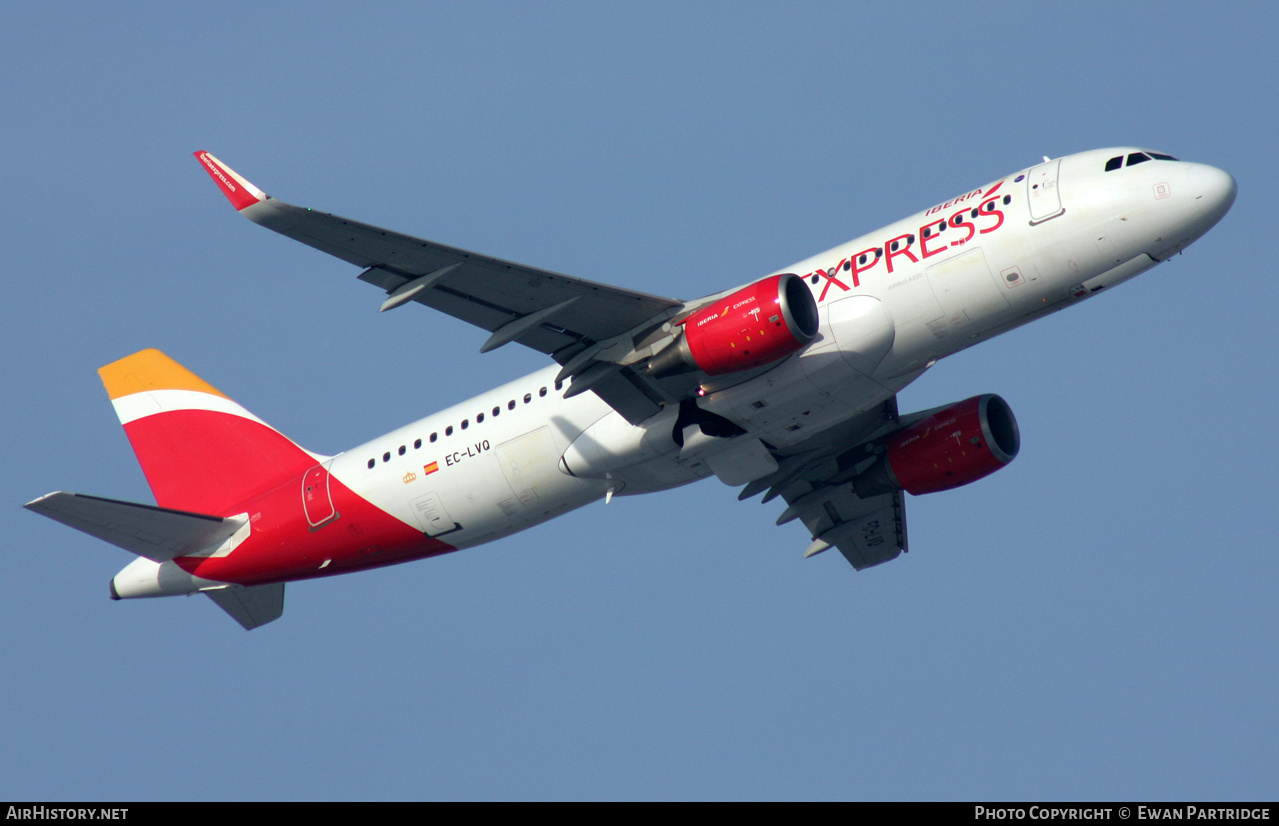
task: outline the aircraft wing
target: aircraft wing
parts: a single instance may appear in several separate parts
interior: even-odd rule
[[[854,419],[836,434],[824,435],[820,444],[803,446],[803,451],[782,459],[776,472],[746,486],[738,498],[745,499],[767,489],[764,502],[780,494],[788,506],[777,520],[778,525],[797,519],[807,527],[813,539],[804,556],[809,557],[834,547],[859,571],[891,560],[908,550],[904,498],[902,491],[861,498],[853,490],[852,479],[873,461],[875,454],[866,448],[868,443],[899,424],[895,397]]]
[[[287,203],[269,196],[205,151],[194,154],[233,205],[245,217],[272,230],[365,269],[358,278],[382,288],[388,294],[383,311],[414,300],[491,332],[481,353],[514,341],[549,355],[565,366],[571,361],[583,368],[594,366],[590,358],[578,358],[587,351],[631,334],[619,351],[629,353],[634,340],[674,315],[685,305],[682,301],[630,291],[466,251]],[[632,422],[638,422],[658,411],[664,395],[654,382],[628,367],[596,369],[589,387]]]

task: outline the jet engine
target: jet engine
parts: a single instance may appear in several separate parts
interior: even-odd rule
[[[683,334],[649,361],[648,370],[656,378],[697,370],[715,376],[747,370],[775,362],[803,347],[816,336],[819,324],[816,302],[810,290],[797,275],[788,273],[768,277],[707,305],[683,320]]]
[[[950,405],[880,440],[883,450],[873,465],[853,479],[854,490],[862,498],[899,490],[918,495],[956,488],[985,477],[1012,461],[1020,447],[1019,429],[1010,407],[998,395],[984,394]]]

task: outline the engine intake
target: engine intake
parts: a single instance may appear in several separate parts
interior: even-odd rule
[[[649,361],[648,370],[656,378],[697,370],[715,376],[751,369],[778,361],[813,340],[819,325],[816,301],[803,280],[793,273],[768,277],[703,307],[683,321],[683,334]]]
[[[854,491],[862,498],[900,490],[916,495],[952,489],[978,480],[1005,466],[1017,455],[1020,445],[1019,429],[1010,407],[1000,396],[985,394],[956,403],[886,437],[879,443],[886,448],[873,465],[853,479]]]

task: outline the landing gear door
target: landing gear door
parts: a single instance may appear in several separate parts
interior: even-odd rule
[[[1026,177],[1027,193],[1031,224],[1041,223],[1059,215],[1064,212],[1058,187],[1060,159],[1056,159],[1031,168]]]

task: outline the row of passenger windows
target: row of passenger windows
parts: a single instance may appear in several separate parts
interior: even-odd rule
[[[498,417],[502,411],[501,406],[494,406],[488,414],[481,412],[475,415],[475,424],[482,424],[488,415],[494,418]],[[458,429],[463,430],[469,429],[471,423],[469,419],[462,419]],[[507,402],[506,409],[513,412],[517,406],[517,401],[512,399]],[[523,404],[530,404],[533,399],[533,393],[525,393],[522,400]],[[454,426],[450,425],[445,427],[443,437],[453,436]],[[439,432],[432,432],[428,438],[429,443],[435,443],[440,437]],[[388,451],[382,454],[381,461],[385,463],[391,461],[392,453]],[[423,439],[419,438],[413,442],[413,450],[419,450],[423,444]],[[548,388],[544,386],[539,389],[537,394],[539,398],[547,396]],[[404,456],[409,448],[405,445],[401,445],[396,452],[400,456]],[[367,463],[368,469],[373,469],[377,463],[377,458],[370,458]],[[555,381],[554,388],[557,392],[563,388],[563,381]]]
[[[1152,152],[1138,152],[1128,154],[1126,166],[1130,167],[1151,160],[1178,161],[1178,159],[1170,155]],[[1108,172],[1119,169],[1124,166],[1125,157],[1122,155],[1111,158],[1105,163],[1105,171]]]

